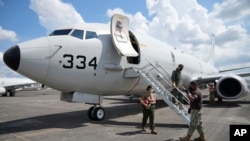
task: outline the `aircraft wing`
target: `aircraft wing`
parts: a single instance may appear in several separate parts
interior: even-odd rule
[[[34,81],[33,80],[20,78],[21,79],[17,78],[4,78],[3,80],[2,78],[2,83],[4,87],[20,87],[30,85],[38,83]]]
[[[220,73],[225,72],[233,71],[238,70],[249,69],[250,67],[242,67],[238,68],[234,68],[221,70],[219,71]]]
[[[250,76],[250,72],[238,72],[236,73],[220,73],[211,75],[207,75],[199,76],[193,78],[192,81],[195,81],[199,83],[207,83],[214,82],[216,80],[221,79],[219,78],[231,75],[236,75],[242,77],[248,77]]]
[[[205,84],[209,83],[216,82],[216,88],[217,94],[221,97],[225,99],[234,99],[246,96],[250,94],[249,86],[248,81],[249,83],[248,79],[244,79],[244,77],[248,77],[250,76],[250,72],[237,72],[235,73],[220,73],[212,75],[207,75],[195,77],[191,80],[197,82],[200,84]]]
[[[21,84],[9,85],[5,86],[5,88],[12,89],[16,89],[21,88],[26,86],[30,86],[34,84],[37,84],[37,82],[33,82],[29,83],[25,83]]]
[[[245,72],[241,73],[233,73],[237,75],[238,75],[242,77],[249,77],[250,76],[250,72]]]

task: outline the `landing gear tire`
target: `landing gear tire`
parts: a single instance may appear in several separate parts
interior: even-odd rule
[[[94,112],[94,106],[92,107],[90,107],[88,111],[88,115],[89,119],[94,120],[95,120],[93,112]]]
[[[90,107],[88,111],[88,115],[89,119],[93,120],[97,120],[98,121],[103,120],[105,116],[105,112],[103,108],[101,107],[96,107],[92,106],[94,107]]]
[[[99,121],[104,119],[105,116],[105,112],[103,108],[102,107],[98,107],[94,109],[94,113],[95,119]]]

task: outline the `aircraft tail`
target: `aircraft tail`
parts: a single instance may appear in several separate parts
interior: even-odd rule
[[[210,55],[208,59],[208,63],[211,65],[214,65],[214,59],[215,49],[215,45],[214,34],[212,34],[212,41],[211,46]]]

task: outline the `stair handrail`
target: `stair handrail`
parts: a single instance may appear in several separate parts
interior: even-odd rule
[[[160,70],[147,59],[145,59],[149,64],[151,66],[160,74],[161,74],[164,79],[163,80],[171,87],[172,87],[173,90],[174,88],[177,89],[178,92],[181,93],[185,101],[189,104],[190,104],[190,101],[184,92],[177,87],[173,87],[171,83],[172,82],[167,81],[170,80],[171,80],[171,79],[167,77],[163,74],[162,73]],[[163,69],[160,65],[161,64],[157,64],[157,66],[161,67],[161,69],[167,73],[169,76],[169,73]],[[182,88],[184,88],[183,86]]]

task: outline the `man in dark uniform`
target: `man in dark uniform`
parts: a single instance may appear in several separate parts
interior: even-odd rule
[[[201,113],[202,105],[202,94],[200,90],[197,86],[197,84],[196,82],[192,82],[191,81],[189,90],[186,91],[188,97],[190,101],[191,113],[189,129],[187,134],[188,135],[184,137],[180,137],[180,140],[183,141],[189,141],[195,130],[197,130],[199,132],[200,136],[194,140],[203,141],[205,141],[204,133],[204,129],[202,125],[201,117],[202,117]]]
[[[172,84],[172,85],[174,88],[172,92],[172,93],[176,99],[177,98],[182,104],[183,102],[183,98],[182,94],[175,88],[181,89],[182,87],[182,82],[181,78],[182,80],[181,73],[182,69],[183,71],[184,65],[180,64],[179,64],[177,68],[175,68],[177,69],[173,71],[171,76]],[[174,101],[174,98],[172,102],[176,104],[175,99]]]

